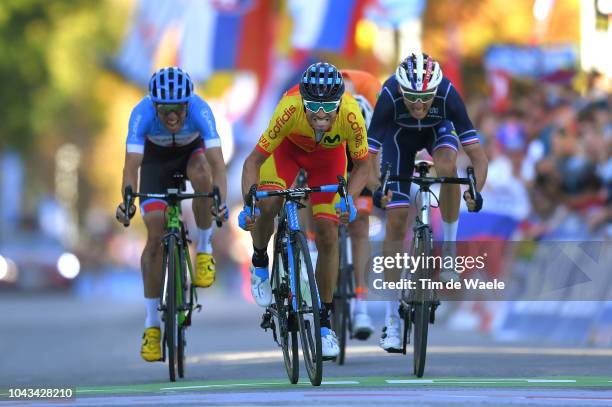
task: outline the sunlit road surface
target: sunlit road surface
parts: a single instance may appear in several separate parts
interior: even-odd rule
[[[69,296],[0,294],[0,389],[0,401],[8,387],[47,386],[75,386],[77,391],[76,401],[54,402],[53,405],[288,405],[371,405],[378,402],[388,405],[448,406],[474,404],[493,406],[516,405],[612,405],[612,350],[531,346],[516,344],[500,344],[478,334],[452,331],[436,325],[431,331],[426,373],[422,380],[412,376],[412,355],[388,354],[377,348],[378,333],[366,342],[350,342],[345,366],[325,362],[324,381],[320,388],[312,388],[303,367],[298,385],[288,384],[280,351],[272,340],[271,333],[259,329],[261,310],[255,305],[211,291],[201,291],[203,309],[188,332],[188,367],[186,378],[173,383],[169,382],[166,364],[141,362],[139,351],[144,311],[138,300],[128,302],[111,299],[84,300]],[[374,321],[381,321],[380,307],[372,305]],[[14,403],[1,400],[0,405]]]

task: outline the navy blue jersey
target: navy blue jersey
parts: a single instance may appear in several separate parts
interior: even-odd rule
[[[456,90],[445,76],[437,89],[436,95],[427,116],[421,120],[413,118],[404,104],[395,75],[391,75],[384,84],[380,95],[377,101],[368,133],[369,151],[378,152],[382,147],[386,136],[392,134],[401,129],[403,137],[410,137],[413,132],[419,133],[423,131],[431,132],[431,128],[435,127],[444,121],[449,121],[453,124],[460,142],[464,146],[480,142],[479,141],[477,132],[468,116],[464,103]]]

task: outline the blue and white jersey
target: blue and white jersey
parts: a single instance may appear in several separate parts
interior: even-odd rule
[[[129,120],[129,126],[126,143],[128,153],[137,153],[144,154],[145,140],[162,147],[178,147],[187,145],[199,138],[203,140],[205,148],[221,147],[221,142],[216,127],[213,114],[208,104],[197,95],[192,95],[188,102],[188,109],[184,124],[180,131],[176,133],[169,132],[159,120],[154,104],[149,96],[144,97],[133,109]]]
[[[426,117],[421,120],[413,118],[404,104],[395,75],[391,75],[384,84],[380,95],[377,101],[368,133],[369,151],[378,152],[382,147],[386,135],[394,133],[401,128],[405,130],[401,133],[408,138],[412,132],[420,132],[425,129],[429,130],[444,121],[449,121],[453,123],[459,140],[463,146],[474,144],[479,142],[478,134],[468,116],[464,103],[456,90],[445,76],[438,87],[434,100]]]

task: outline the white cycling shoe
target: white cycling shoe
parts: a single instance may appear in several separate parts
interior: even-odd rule
[[[250,269],[251,275],[251,292],[256,304],[262,307],[266,307],[272,303],[272,291],[267,267],[255,267],[252,264]]]
[[[334,331],[330,329],[325,327],[321,327],[322,354],[322,360],[332,360],[336,358],[340,352],[338,342],[336,335]]]
[[[373,332],[374,328],[370,317],[367,313],[363,312],[358,312],[354,314],[352,330],[352,336],[360,340],[367,340]]]
[[[383,333],[380,339],[380,346],[386,351],[390,353],[397,353],[402,351],[402,345],[400,336],[399,332],[400,328],[399,318],[396,316],[392,316],[387,319],[385,326],[383,329]]]

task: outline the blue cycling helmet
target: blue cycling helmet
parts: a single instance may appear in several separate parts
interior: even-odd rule
[[[344,93],[345,87],[342,75],[334,65],[324,62],[319,62],[309,66],[303,74],[299,86],[300,94],[304,100],[320,101],[324,102],[331,101],[336,101],[340,99]]]
[[[176,67],[167,67],[159,70],[153,74],[149,82],[149,94],[153,102],[158,103],[182,103],[187,102],[189,98],[193,93],[193,83],[187,73],[180,68]]]

